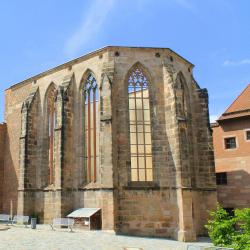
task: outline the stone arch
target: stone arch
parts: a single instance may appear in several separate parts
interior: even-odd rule
[[[24,187],[22,188],[36,188],[39,184],[37,175],[39,156],[38,158],[39,150],[39,137],[40,107],[41,109],[40,102],[40,93],[39,88],[34,88],[31,92],[26,100],[24,101],[21,112],[22,114],[21,128],[20,147],[20,169],[24,169],[21,171],[20,183],[18,184]]]
[[[60,158],[59,155],[62,155],[62,160],[61,164],[61,186],[64,188],[71,188],[74,186],[75,170],[74,168],[75,164],[75,159],[76,155],[74,155],[75,151],[74,146],[74,127],[75,123],[74,118],[75,118],[74,111],[74,98],[75,82],[74,73],[65,77],[62,84],[60,86],[60,91],[64,92],[61,94],[62,98],[60,97],[56,104],[58,109],[62,109],[61,113],[57,115],[58,125],[61,119],[62,121],[61,126],[57,126],[57,128],[61,127],[61,131],[60,135],[61,136],[57,135],[56,140],[61,141],[62,145],[61,149],[63,151],[59,153],[60,149],[57,149],[57,157]]]
[[[53,90],[54,93],[57,89],[57,87],[55,83],[53,82],[51,82],[48,86],[44,95],[44,99],[43,104],[44,113],[45,113],[48,99],[50,94]]]
[[[94,76],[93,77],[97,80],[97,77],[95,73],[89,68],[87,68],[83,74],[80,82],[79,88],[80,92],[84,87],[85,81],[86,83],[87,78],[90,74]],[[100,86],[99,87],[100,89]]]
[[[128,119],[129,143],[128,148],[130,164],[128,176],[128,180],[133,182],[142,181],[153,181],[154,173],[153,175],[154,167],[153,169],[152,139],[151,122],[153,115],[152,109],[153,105],[152,84],[152,79],[151,75],[148,70],[144,65],[137,61],[128,71],[125,78],[125,84],[127,96],[128,115]]]
[[[124,93],[128,93],[128,79],[131,74],[133,70],[137,68],[141,70],[146,77],[149,83],[148,85],[149,97],[150,111],[150,115],[152,119],[152,124],[154,124],[156,119],[156,102],[157,104],[156,96],[155,81],[152,73],[144,64],[139,61],[137,61],[129,68],[124,79]],[[128,98],[126,95],[127,103],[127,107],[128,105]]]
[[[40,188],[40,147],[41,143],[40,138],[41,105],[40,92],[38,87],[33,87],[29,95],[23,104],[21,111],[21,134],[19,144],[19,180],[18,201],[18,205],[17,209],[19,214],[31,214],[35,209],[35,201],[34,190]]]
[[[193,182],[194,176],[194,170],[192,166],[194,165],[193,142],[192,119],[190,101],[190,96],[188,86],[185,78],[182,72],[180,71],[174,75],[174,87],[176,107],[176,113],[178,125],[179,140],[180,148],[181,171],[182,173],[182,185],[187,186],[191,186],[195,183]]]
[[[152,76],[149,70],[144,64],[139,61],[138,61],[134,63],[129,69],[125,77],[125,81],[127,84],[128,80],[130,74],[131,76],[131,74],[135,68],[137,68],[141,70],[147,78],[151,85],[151,86],[153,85],[153,81]]]
[[[110,119],[111,119],[112,113],[111,97],[112,95],[112,82],[108,75],[105,73],[103,73],[102,78],[99,89],[100,89],[100,110],[101,120]]]
[[[81,79],[79,92],[80,96],[79,99],[80,107],[79,111],[80,111],[81,122],[80,120],[82,135],[80,139],[80,144],[82,149],[81,156],[82,159],[80,163],[81,168],[80,175],[81,176],[80,185],[85,184],[89,182],[95,182],[99,180],[100,158],[100,147],[99,149],[100,141],[100,116],[99,112],[100,108],[100,86],[97,81],[97,78],[93,71],[88,68],[84,73]]]
[[[54,132],[56,124],[55,125],[56,119],[56,110],[55,101],[57,93],[57,88],[54,82],[51,82],[48,87],[45,93],[44,99],[43,112],[43,147],[42,152],[43,150],[42,175],[42,183],[44,187],[49,185],[53,185],[54,183],[55,172],[54,167]]]
[[[190,114],[191,114],[190,107],[190,100],[189,91],[186,80],[182,72],[180,70],[179,72],[174,74],[174,87],[176,103],[176,109],[177,117],[187,119]]]

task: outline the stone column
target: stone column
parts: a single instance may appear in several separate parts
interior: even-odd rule
[[[28,103],[25,101],[23,104],[21,112],[21,135],[19,140],[20,142],[19,161],[19,172],[18,191],[18,196],[17,213],[20,214],[24,214],[24,199],[25,179],[25,164],[26,160],[27,134],[27,130],[28,110]]]
[[[17,210],[18,214],[24,214],[31,210],[31,205],[33,204],[28,204],[29,202],[29,194],[27,194],[27,192],[29,188],[28,182],[29,182],[28,178],[28,174],[27,170],[29,162],[28,159],[29,136],[31,136],[28,131],[32,132],[29,129],[29,126],[31,126],[29,119],[29,113],[31,109],[32,105],[37,93],[38,93],[38,88],[34,88],[31,92],[28,97],[24,102],[21,111],[21,133],[19,141],[20,141],[19,162],[19,170],[18,195]],[[31,144],[30,147],[32,146]]]
[[[25,166],[26,160],[27,142],[27,133],[28,115],[28,103],[26,100],[23,104],[21,112],[21,129],[20,144],[19,163],[19,190],[24,190],[25,186]]]
[[[113,229],[115,223],[114,209],[113,176],[113,156],[112,151],[113,144],[112,140],[113,136],[112,129],[112,84],[114,68],[110,65],[106,65],[103,72],[102,77],[100,89],[100,139],[100,186],[102,189],[102,218],[103,228],[109,229]],[[107,203],[107,199],[109,200]]]
[[[55,102],[56,114],[56,118],[54,133],[54,172],[55,170],[54,177],[54,185],[56,190],[61,190],[61,182],[62,182],[61,178],[61,174],[63,162],[63,108],[64,110],[63,103],[63,88],[59,86],[57,93]]]
[[[54,157],[53,161],[54,167],[54,185],[49,188],[45,193],[45,202],[44,206],[46,207],[47,205],[51,208],[47,209],[45,208],[46,213],[45,218],[45,223],[49,222],[53,218],[66,216],[62,214],[63,212],[63,199],[62,195],[63,191],[62,192],[63,186],[63,179],[64,157],[64,133],[65,125],[64,114],[65,94],[65,90],[64,81],[57,89],[55,100],[55,116],[54,139]]]
[[[177,117],[176,99],[174,89],[174,70],[172,66],[163,61],[163,69],[164,89],[166,112],[165,111],[166,123],[166,131],[168,138],[169,143],[170,151],[172,155],[172,163],[175,170],[175,178],[171,184],[172,188],[176,189],[177,202],[178,206],[178,213],[179,221],[178,230],[175,236],[179,241],[195,241],[196,237],[194,230],[194,226],[192,220],[192,193],[188,188],[187,192],[184,186],[183,188],[182,173],[181,157],[180,142],[179,123]]]
[[[112,152],[112,116],[111,93],[111,81],[107,74],[103,73],[101,85],[100,90],[100,146],[101,150],[100,151],[101,155],[100,174],[101,185],[105,187],[113,187],[113,175]]]
[[[72,79],[72,73],[64,78],[62,83],[58,88],[56,97],[55,102],[56,118],[54,133],[54,179],[54,194],[53,201],[55,208],[55,215],[61,217],[65,216],[65,208],[71,207],[72,202],[67,199],[67,192],[62,191],[65,188],[69,177],[64,171],[69,171],[65,167],[66,153],[74,154],[71,152],[64,152],[67,147],[65,144],[66,140],[65,136],[67,136],[65,129],[67,129],[67,124],[66,124],[68,116],[72,116],[73,115],[68,113],[74,110],[67,110],[67,103],[72,96],[68,96],[68,92]],[[71,164],[68,168],[74,168]],[[71,175],[70,178],[74,178]]]

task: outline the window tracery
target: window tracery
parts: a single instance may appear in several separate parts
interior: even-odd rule
[[[129,115],[130,137],[131,168],[131,181],[153,181],[152,153],[151,130],[150,108],[149,97],[148,85],[149,87],[149,82],[147,78],[139,67],[136,67],[131,73],[128,78],[128,86],[129,108]]]
[[[94,76],[90,73],[85,81],[83,88],[84,102],[84,131],[85,161],[85,165],[87,169],[87,177],[89,182],[96,182],[97,176],[97,167],[99,164],[99,154],[98,150],[99,146],[99,138],[98,134],[99,128],[99,123],[97,122],[99,119],[99,114],[98,110],[99,110],[98,104],[99,98],[99,94],[97,82]]]

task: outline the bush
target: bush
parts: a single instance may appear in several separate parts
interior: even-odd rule
[[[218,205],[216,211],[210,212],[210,218],[207,225],[205,226],[208,230],[208,233],[214,245],[224,247],[231,247],[237,250],[250,250],[250,208],[240,209],[236,209],[233,216],[228,214],[220,205]]]

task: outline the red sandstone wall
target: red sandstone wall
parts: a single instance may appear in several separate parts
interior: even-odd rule
[[[250,118],[240,118],[229,121],[225,121],[219,126],[213,128],[213,136],[215,159],[216,168],[216,172],[227,172],[227,185],[217,185],[218,195],[218,199],[219,203],[221,203],[223,207],[229,208],[233,208],[250,207],[250,141],[247,141],[245,135],[245,130],[250,128]],[[226,150],[224,147],[224,137],[235,136],[237,145],[236,149],[232,149]]]
[[[7,125],[6,132],[6,137],[4,161],[4,167],[3,200],[3,212],[8,213],[16,213],[17,207],[17,192],[18,186],[19,164],[19,144],[21,129],[21,110],[23,102],[27,97],[30,91],[31,84],[27,85],[23,85],[20,87],[14,87],[5,91],[5,101],[6,105],[5,114],[5,121]]]
[[[3,198],[2,200],[3,194],[3,186],[4,170],[4,156],[5,140],[5,134],[6,128],[5,124],[0,124],[0,211],[2,210],[2,206]]]

